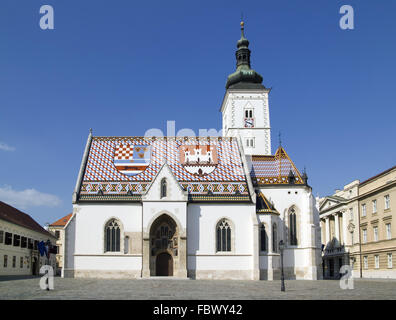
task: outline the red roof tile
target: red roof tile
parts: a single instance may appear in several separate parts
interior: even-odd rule
[[[52,226],[57,226],[64,227],[67,223],[71,217],[72,215],[72,213],[71,213],[67,215],[51,224],[49,225]]]

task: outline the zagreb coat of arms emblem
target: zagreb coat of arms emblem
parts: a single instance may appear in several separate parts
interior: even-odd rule
[[[216,146],[210,145],[181,145],[179,149],[180,162],[184,169],[191,173],[195,175],[201,176],[205,176],[209,174],[215,170],[218,164],[218,160]]]

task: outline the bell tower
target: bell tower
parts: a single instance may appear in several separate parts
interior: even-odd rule
[[[246,155],[271,155],[271,141],[269,111],[268,96],[270,89],[266,88],[262,83],[263,79],[261,75],[251,68],[249,42],[245,37],[244,32],[244,23],[242,20],[241,25],[241,38],[237,41],[236,60],[236,71],[228,76],[226,84],[226,91],[221,108],[223,136],[240,136],[243,144],[244,151]]]

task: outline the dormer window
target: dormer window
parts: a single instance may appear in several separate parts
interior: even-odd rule
[[[161,198],[163,198],[167,196],[167,183],[165,178],[164,177],[161,181]]]

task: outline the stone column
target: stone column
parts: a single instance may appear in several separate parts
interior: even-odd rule
[[[143,247],[142,266],[142,277],[145,278],[149,278],[150,276],[150,240],[148,235],[147,235],[143,237]]]
[[[176,276],[182,278],[187,278],[187,239],[186,235],[182,235],[184,236],[180,236],[179,249],[179,268],[178,268]]]
[[[325,221],[326,227],[325,231],[326,235],[326,242],[325,246],[326,245],[330,242],[330,223],[328,215],[326,218],[325,216]]]
[[[335,237],[337,240],[338,247],[340,244],[340,228],[339,219],[339,215],[340,214],[336,213],[334,219],[335,217]]]

